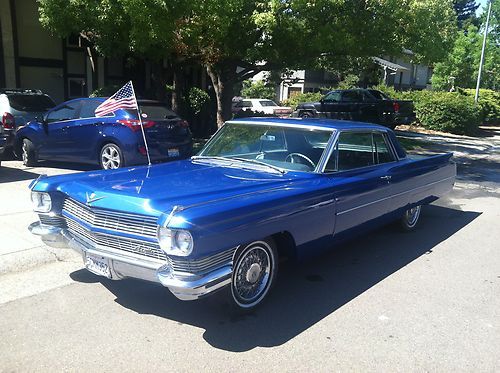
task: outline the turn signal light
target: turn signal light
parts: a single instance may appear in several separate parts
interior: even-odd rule
[[[394,111],[397,112],[400,110],[400,106],[399,103],[395,102],[393,104]]]

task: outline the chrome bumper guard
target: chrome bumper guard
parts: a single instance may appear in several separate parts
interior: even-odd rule
[[[49,246],[57,248],[70,248],[81,254],[84,261],[87,254],[103,257],[109,261],[111,273],[111,279],[116,280],[127,278],[136,278],[158,283],[168,288],[180,300],[196,300],[231,283],[232,265],[227,265],[211,272],[201,275],[177,274],[168,263],[132,257],[88,247],[73,237],[66,229],[42,224],[34,221],[28,228],[31,233],[41,237],[42,241]]]

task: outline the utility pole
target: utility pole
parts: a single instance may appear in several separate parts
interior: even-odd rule
[[[487,16],[484,34],[482,49],[480,62],[477,81],[475,96],[475,103],[477,103],[478,102],[479,94],[480,83],[485,51],[486,44],[489,25],[489,21],[491,12],[492,2],[494,0],[490,0],[489,3]]]

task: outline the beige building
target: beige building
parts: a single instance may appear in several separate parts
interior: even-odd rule
[[[111,84],[119,84],[130,77],[125,67],[122,59],[90,58],[87,48],[82,45],[81,40],[77,37],[62,39],[51,35],[40,25],[37,0],[0,0],[0,88],[31,88],[40,89],[51,96],[57,103],[72,98],[86,96],[96,88]],[[135,71],[142,72],[144,77],[145,63],[138,67],[134,67]]]

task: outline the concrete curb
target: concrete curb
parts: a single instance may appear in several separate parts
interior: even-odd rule
[[[61,249],[51,248],[44,245],[4,254],[0,256],[0,276],[7,274],[25,271],[43,265],[55,262],[61,262],[81,260],[81,255],[70,249]]]

